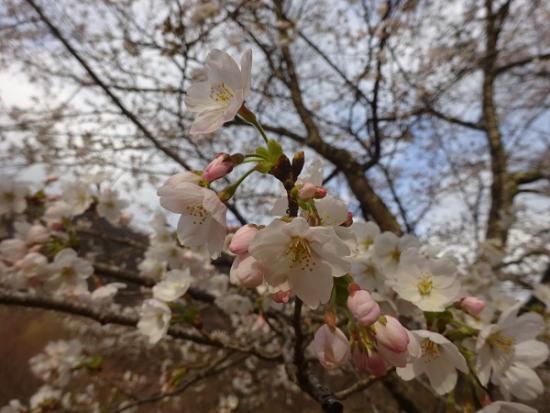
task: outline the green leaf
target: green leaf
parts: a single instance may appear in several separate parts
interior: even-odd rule
[[[338,306],[343,307],[347,307],[348,291],[349,280],[346,279],[346,277],[339,277],[335,278],[334,277],[333,299],[332,301]]]

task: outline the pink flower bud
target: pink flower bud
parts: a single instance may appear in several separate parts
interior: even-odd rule
[[[462,310],[473,316],[478,316],[485,307],[486,303],[482,300],[478,298],[470,296],[467,296],[461,300],[459,305]]]
[[[231,159],[230,155],[224,153],[220,153],[211,161],[203,173],[202,177],[209,182],[211,182],[222,177],[223,177],[232,171],[234,164]]]
[[[258,231],[257,227],[251,224],[247,224],[242,227],[234,234],[232,238],[229,246],[229,250],[233,253],[238,255],[247,253],[249,245],[252,240]]]
[[[388,364],[381,355],[377,353],[373,353],[369,356],[366,352],[360,351],[359,349],[355,349],[352,353],[352,360],[354,365],[358,371],[363,372],[368,372],[377,377],[383,376],[387,373],[389,366]]]
[[[315,185],[307,181],[299,190],[298,195],[301,200],[306,200],[314,198],[317,199],[321,199],[325,197],[327,193],[326,189],[320,186]]]
[[[344,221],[341,225],[341,226],[346,227],[350,227],[353,223],[353,215],[351,211],[348,211],[347,213],[347,217],[346,221]]]
[[[377,343],[394,352],[400,353],[406,351],[408,345],[410,340],[406,328],[402,326],[400,322],[395,318],[391,316],[385,315],[385,323],[379,320],[374,325]]]
[[[233,284],[242,285],[248,288],[254,288],[260,285],[263,281],[264,275],[264,268],[259,264],[255,258],[247,254],[241,254],[236,257],[230,270],[230,280]]]
[[[379,342],[377,344],[377,348],[380,355],[387,363],[393,366],[398,367],[405,367],[407,364],[421,356],[422,354],[421,348],[416,338],[407,330],[405,330],[408,336],[409,342],[405,351],[397,352],[399,351],[394,351]]]
[[[367,290],[359,290],[353,292],[348,296],[347,305],[348,309],[359,324],[366,326],[372,325],[380,316],[380,309],[378,304],[374,300]]]
[[[345,335],[339,328],[335,327],[331,329],[328,325],[323,325],[316,331],[314,338],[313,343],[318,359],[323,366],[327,368],[335,368],[343,365],[349,357],[350,351],[349,341]]]

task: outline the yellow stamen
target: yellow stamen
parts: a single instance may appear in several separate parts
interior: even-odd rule
[[[303,270],[313,271],[312,251],[308,240],[297,236],[293,236],[288,246],[286,255],[291,256],[292,266],[298,265]]]
[[[219,103],[227,104],[231,101],[234,96],[234,93],[231,88],[227,86],[222,82],[214,84],[210,85],[210,98]]]
[[[427,338],[425,338],[421,343],[421,347],[423,356],[428,358],[429,360],[433,360],[438,357],[440,352],[438,344],[432,341]]]
[[[487,339],[487,343],[493,348],[497,348],[506,353],[510,353],[512,351],[514,342],[512,339],[505,337],[499,332],[492,333]]]
[[[433,288],[433,284],[432,279],[431,277],[427,275],[423,275],[420,280],[417,286],[419,292],[422,296],[426,296],[430,294]]]

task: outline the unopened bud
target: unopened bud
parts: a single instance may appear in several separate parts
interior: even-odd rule
[[[300,151],[295,153],[293,157],[291,167],[292,165],[292,172],[295,179],[297,179],[302,171],[305,161],[304,151]]]
[[[341,226],[346,227],[350,227],[353,223],[353,215],[351,211],[348,211],[347,215],[347,219],[341,225]]]
[[[327,192],[323,187],[315,185],[307,181],[298,191],[298,195],[301,200],[308,200],[313,198],[317,199],[321,199],[326,196]]]
[[[209,182],[211,182],[224,176],[231,172],[234,166],[234,164],[230,155],[224,153],[220,153],[211,161],[203,173],[202,177]]]
[[[238,255],[243,254],[248,252],[248,248],[250,243],[258,231],[258,229],[255,225],[247,224],[242,227],[234,234],[229,246],[229,250],[233,253]]]
[[[485,307],[486,303],[482,300],[478,298],[470,296],[467,296],[460,301],[459,305],[462,310],[473,316],[478,316],[482,312]]]
[[[350,292],[347,302],[347,306],[349,310],[358,323],[364,326],[370,326],[377,320],[380,315],[380,307],[374,300],[367,290],[354,290],[353,286],[354,284],[350,285],[352,292]]]

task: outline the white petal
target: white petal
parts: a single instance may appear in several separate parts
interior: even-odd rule
[[[251,78],[252,56],[252,50],[248,48],[241,57],[241,63],[240,61],[241,69],[241,78],[243,93],[243,100],[249,95],[251,87]]]
[[[317,308],[320,303],[326,303],[330,298],[333,285],[332,271],[329,266],[321,262],[316,262],[311,270],[300,271],[296,269],[289,275],[289,284],[292,291],[307,305],[311,308]]]
[[[548,346],[544,343],[540,341],[534,340],[527,340],[529,341],[524,341],[518,344],[514,347],[514,360],[530,367],[534,368],[543,363],[547,360],[549,355],[549,351]]]

